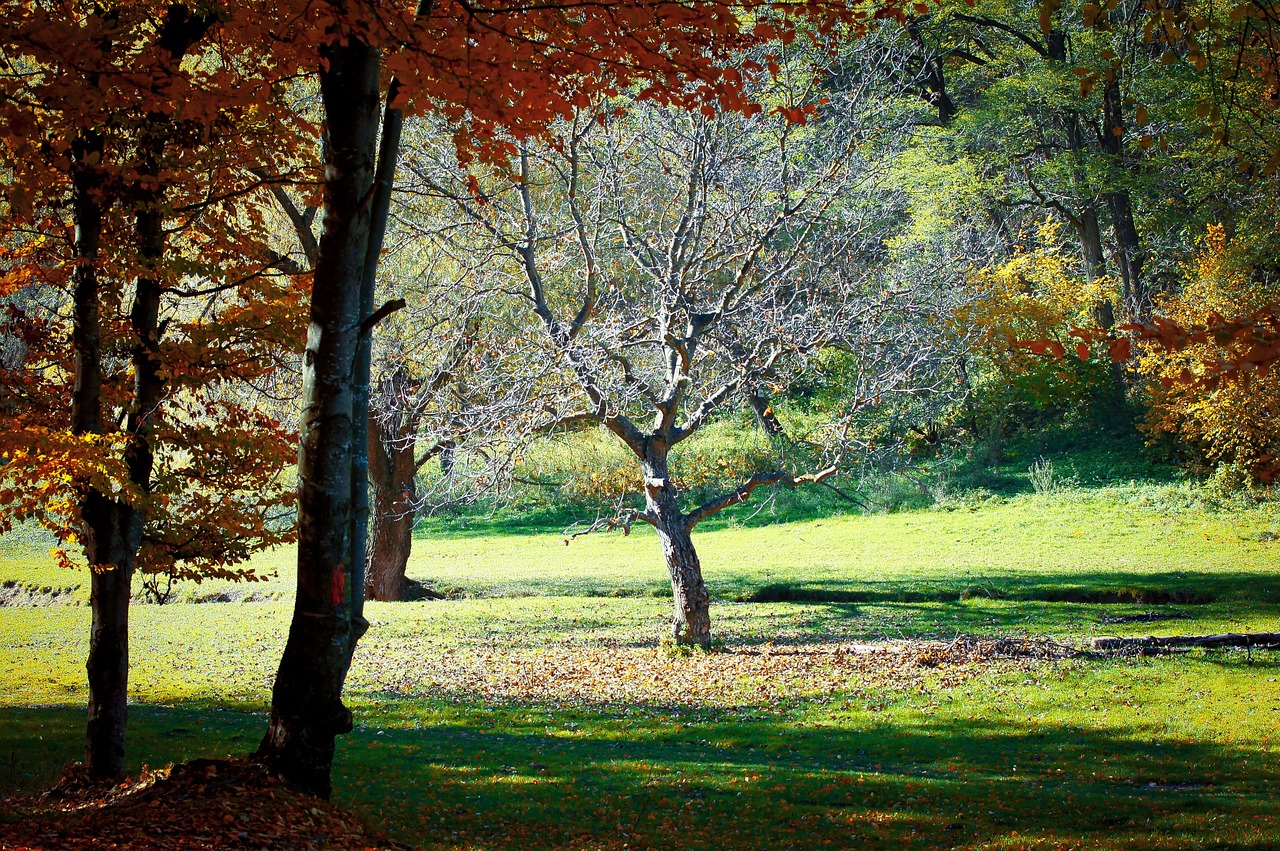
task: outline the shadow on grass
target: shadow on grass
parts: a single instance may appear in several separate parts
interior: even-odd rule
[[[200,758],[221,758],[253,751],[266,727],[266,714],[247,707],[200,704],[162,705],[131,705],[125,769],[133,775],[145,764],[154,767]],[[63,765],[83,759],[86,712],[83,708],[57,706],[49,707],[0,707],[0,796],[49,788],[59,778]]]
[[[384,699],[357,709],[364,726],[340,740],[335,797],[404,840],[429,847],[538,848],[661,848],[972,847],[999,841],[1004,847],[1275,848],[1280,841],[1280,817],[1269,791],[1280,781],[1280,767],[1263,752],[1128,728],[976,719],[960,701],[895,724],[867,712],[827,707],[816,724],[809,713],[790,716],[776,710],[601,707]],[[131,748],[152,764],[251,751],[265,719],[246,709],[139,706],[132,715]],[[10,755],[6,786],[16,777],[26,789],[53,780],[46,768],[78,753],[83,712],[52,708],[0,709],[0,753]]]
[[[1069,576],[997,575],[967,578],[964,582],[948,581],[933,582],[919,581],[885,582],[814,580],[798,583],[774,583],[755,587],[733,577],[717,577],[718,590],[738,602],[789,602],[880,603],[954,602],[973,599],[1006,600],[1020,602],[1069,603],[1089,604],[1204,605],[1222,601],[1245,604],[1274,605],[1280,598],[1280,573],[1163,573],[1079,572]]]
[[[394,713],[379,730],[365,732],[350,743],[345,797],[423,844],[492,847],[646,847],[665,848],[966,847],[994,841],[1121,847],[1272,847],[1280,838],[1280,820],[1266,791],[1280,776],[1265,756],[1213,744],[1143,738],[1128,730],[1103,731],[1072,726],[1028,725],[969,719],[956,711],[911,725],[870,723],[860,729],[829,718],[824,726],[718,710],[675,719],[623,709],[610,713],[528,704],[472,710],[461,726],[435,724],[414,730],[395,726]],[[412,793],[390,796],[363,781],[374,770],[412,780]]]

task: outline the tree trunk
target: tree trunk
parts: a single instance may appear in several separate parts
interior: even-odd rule
[[[1131,319],[1141,322],[1150,319],[1152,304],[1142,274],[1146,260],[1133,215],[1131,198],[1127,189],[1120,188],[1107,193],[1106,198],[1111,215],[1113,231],[1117,249],[1117,264],[1120,270],[1124,305]],[[1103,86],[1103,121],[1102,148],[1112,157],[1117,177],[1124,173],[1124,124],[1122,95],[1118,80],[1112,79]]]
[[[378,123],[380,62],[377,51],[353,37],[345,45],[328,48],[319,77],[326,122],[324,220],[311,296],[311,321],[304,361],[304,390],[299,461],[299,527],[297,593],[289,635],[274,684],[269,728],[257,752],[268,767],[299,788],[323,798],[330,796],[335,737],[352,729],[352,717],[340,699],[354,646],[367,627],[358,607],[364,586],[353,587],[363,569],[364,553],[352,553],[354,417],[367,417],[367,410],[356,410],[354,385],[361,327],[361,287],[369,244],[372,188]]]
[[[416,442],[412,434],[406,435],[385,432],[379,422],[372,415],[369,419],[369,474],[371,510],[369,522],[369,545],[365,582],[366,598],[382,601],[399,601],[404,599],[407,565],[412,550],[412,533],[416,516],[414,479]]]
[[[90,532],[85,545],[91,568],[91,631],[87,669],[89,688],[86,764],[91,779],[115,778],[123,774],[129,664],[128,628],[131,582],[144,531],[146,510],[90,489],[81,505],[86,526]],[[162,290],[155,268],[164,255],[165,239],[159,194],[154,194],[143,202],[135,220],[139,259],[145,269],[136,282],[130,321],[133,340],[134,399],[125,424],[129,440],[124,453],[130,481],[144,498],[150,491],[154,456],[151,435],[165,388],[159,357],[159,312]],[[156,173],[157,163],[146,163],[145,173]]]
[[[754,414],[759,428],[762,433],[770,437],[782,435],[785,433],[783,427],[772,410],[767,392],[761,387],[754,387],[744,391],[745,397]]]
[[[924,41],[918,18],[908,17],[906,24],[906,30],[916,49],[915,59],[920,65],[917,75],[917,81],[921,88],[921,96],[924,101],[937,110],[939,125],[946,127],[958,111],[947,91],[944,67],[941,58],[932,55]]]
[[[114,779],[123,774],[129,667],[128,624],[132,577],[142,538],[146,510],[87,486],[80,499],[84,551],[91,570],[91,630],[86,670],[89,687],[85,763],[91,779]],[[141,198],[135,224],[138,258],[144,270],[136,282],[129,327],[134,341],[131,357],[134,375],[133,397],[126,423],[127,444],[124,458],[131,482],[142,497],[150,491],[153,456],[150,436],[165,387],[158,357],[161,287],[155,269],[166,251],[159,192]],[[70,426],[74,434],[102,433],[101,380],[100,286],[95,267],[100,240],[102,212],[96,193],[99,179],[93,167],[81,167],[73,177],[77,259],[73,277],[73,340],[75,369]],[[102,138],[88,134],[74,145],[77,159],[102,158]],[[165,142],[151,139],[150,158],[141,165],[144,173],[157,173],[157,157]]]
[[[80,498],[82,544],[91,570],[91,627],[87,671],[89,693],[85,764],[93,779],[113,779],[123,774],[124,740],[127,717],[128,645],[127,641],[130,564],[121,566],[117,553],[120,547],[113,501],[96,489],[88,486]],[[78,166],[73,176],[76,264],[72,274],[74,377],[71,405],[71,430],[75,435],[101,434],[101,349],[99,287],[96,264],[100,244],[102,213],[96,194],[100,181],[95,167],[83,165],[87,159],[100,160],[103,149],[102,137],[92,134],[78,138],[72,147]]]
[[[90,779],[118,779],[124,772],[124,764],[129,664],[128,622],[134,558],[125,541],[122,526],[130,523],[132,512],[97,492],[90,492],[81,507],[89,533],[86,540],[86,551],[95,562],[91,567],[91,632],[86,667],[89,690],[85,763]]]
[[[651,438],[642,465],[646,497],[646,511],[654,520],[671,579],[674,609],[672,635],[677,645],[690,646],[696,645],[708,650],[712,644],[709,610],[709,593],[702,576],[700,564],[685,517],[679,508],[676,490],[670,479],[666,446]]]

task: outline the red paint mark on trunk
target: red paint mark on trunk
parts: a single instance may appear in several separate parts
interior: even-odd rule
[[[339,564],[333,566],[332,596],[333,594],[332,602],[335,607],[343,604],[345,598],[346,570],[343,565]]]

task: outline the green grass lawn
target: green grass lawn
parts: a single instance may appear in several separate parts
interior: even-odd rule
[[[965,848],[1280,848],[1280,812],[1272,793],[1280,777],[1280,653],[1202,653],[1156,658],[925,662],[899,642],[967,634],[1048,636],[1074,643],[1095,635],[1280,629],[1275,507],[1216,512],[1176,505],[1140,487],[1011,498],[929,511],[829,518],[771,526],[726,522],[695,535],[714,597],[713,625],[725,647],[712,655],[673,656],[658,646],[670,605],[653,535],[580,537],[569,546],[555,532],[508,534],[492,523],[435,523],[416,544],[411,576],[466,593],[464,600],[369,605],[371,623],[348,684],[358,730],[339,741],[334,796],[405,841],[431,848],[718,848],[874,847]],[[130,759],[133,766],[249,752],[265,728],[264,709],[287,626],[291,552],[281,550],[259,560],[276,579],[241,588],[211,584],[179,588],[176,605],[134,607]],[[31,790],[47,784],[81,751],[88,610],[83,604],[0,608],[0,790]],[[40,540],[6,540],[0,578],[36,590],[83,584],[83,576],[56,570]],[[854,644],[887,640],[894,652],[857,657]],[[192,603],[200,598],[245,598],[250,602]]]

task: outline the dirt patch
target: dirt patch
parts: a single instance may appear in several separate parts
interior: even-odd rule
[[[470,595],[460,586],[421,581],[410,578],[405,578],[403,600],[407,602],[445,600],[456,600],[465,599]]]
[[[285,787],[258,765],[248,761],[198,760],[186,765],[151,771],[117,784],[92,784],[85,781],[80,766],[70,768],[56,788],[42,795],[0,801],[0,811],[6,816],[0,849],[30,851],[93,849],[137,849],[141,851],[184,848],[283,849],[315,848],[338,849],[381,849],[409,847],[390,841],[348,812]]]
[[[1129,615],[1106,616],[1100,617],[1099,623],[1106,625],[1160,622],[1172,620],[1180,620],[1189,619],[1190,615],[1183,612],[1171,611],[1169,612],[1147,612]]]
[[[1046,602],[1062,602],[1096,604],[1126,604],[1159,605],[1175,604],[1190,605],[1206,605],[1216,601],[1214,596],[1187,589],[1133,588],[1093,590],[1062,589],[1050,590],[1025,596],[1023,599],[1033,599]]]
[[[278,599],[282,599],[286,596],[281,592],[267,592],[239,589],[232,589],[192,593],[188,602],[196,604],[217,603],[241,603],[264,602]]]

